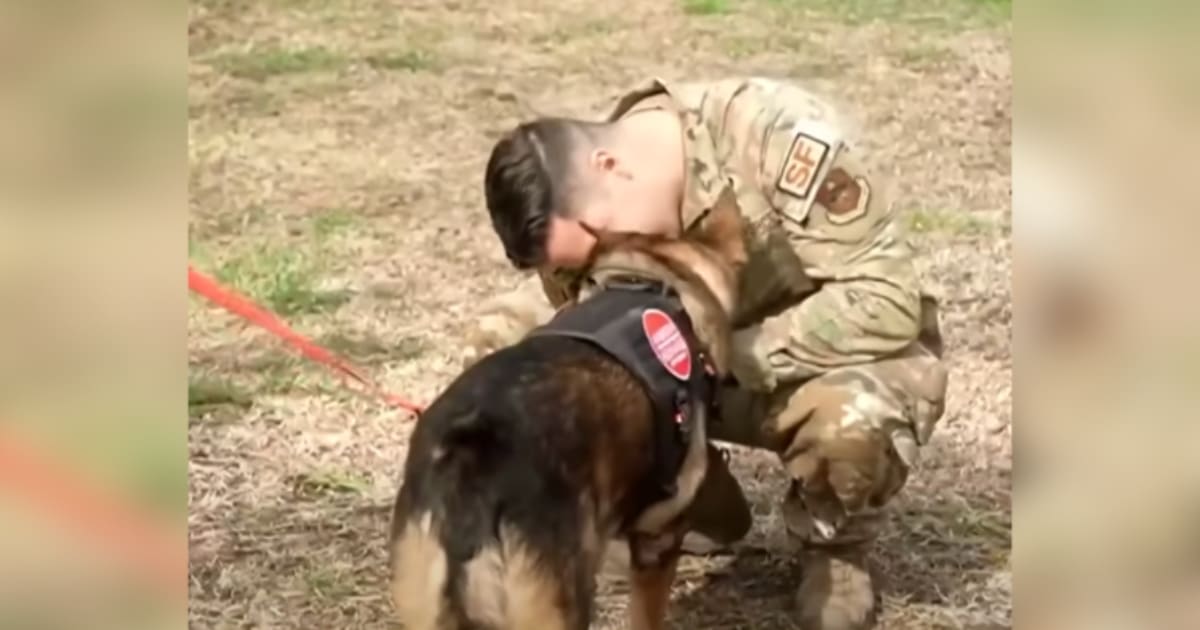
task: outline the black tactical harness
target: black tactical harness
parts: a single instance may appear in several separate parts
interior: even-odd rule
[[[711,406],[714,378],[705,355],[701,352],[690,320],[676,292],[663,283],[632,277],[621,277],[605,281],[601,291],[590,298],[561,311],[548,323],[531,331],[530,335],[558,335],[587,341],[603,349],[622,364],[641,382],[655,409],[655,480],[659,497],[674,495],[677,476],[685,458],[688,442],[700,405]],[[655,344],[665,356],[661,361],[655,349]],[[678,373],[673,374],[666,364],[672,364]]]

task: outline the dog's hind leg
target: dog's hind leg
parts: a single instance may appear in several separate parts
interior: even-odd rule
[[[441,630],[446,616],[446,600],[443,595],[448,569],[446,554],[432,528],[432,515],[427,512],[422,516],[408,521],[397,534],[391,548],[392,571],[391,582],[391,592],[394,607],[406,630]]]
[[[574,598],[563,596],[564,580],[551,569],[550,563],[541,561],[535,553],[510,533],[505,542],[504,590],[507,596],[507,623],[505,630],[543,629],[548,630],[574,630],[578,627],[569,611],[564,609]]]
[[[568,569],[538,555],[523,543],[512,531],[508,530],[502,536],[503,542],[487,546],[463,566],[459,607],[464,615],[464,628],[485,628],[489,630],[581,630],[586,627],[586,617],[568,609],[578,598],[569,596],[563,590],[567,582],[558,573]]]
[[[582,627],[572,621],[580,616],[564,609],[564,604],[575,599],[566,597],[562,591],[563,581],[529,549],[510,537],[503,543],[503,553],[497,545],[487,546],[461,567],[460,585],[449,598],[446,589],[450,568],[446,553],[430,526],[431,518],[427,515],[411,521],[397,535],[392,548],[392,600],[404,630],[453,630],[481,628],[492,630],[577,630]]]

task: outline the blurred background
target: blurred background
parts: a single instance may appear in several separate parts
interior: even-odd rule
[[[185,623],[187,482],[184,252],[187,193],[185,142],[187,45],[182,36],[183,7],[92,2],[50,3],[16,1],[0,6],[0,227],[0,499],[0,628],[151,628]]]

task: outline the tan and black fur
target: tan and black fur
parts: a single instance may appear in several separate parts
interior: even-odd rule
[[[697,423],[679,479],[677,495],[653,504],[647,493],[653,468],[655,411],[639,382],[619,363],[590,343],[559,336],[533,336],[481,358],[458,377],[425,412],[414,432],[394,510],[390,543],[393,601],[402,624],[409,630],[583,630],[592,619],[595,578],[608,540],[624,537],[633,552],[630,611],[632,628],[646,630],[662,628],[680,544],[687,526],[683,514],[705,472],[706,448],[702,421]],[[693,237],[671,240],[632,235],[603,234],[595,264],[601,279],[606,271],[639,274],[675,286],[717,373],[726,372],[730,316],[736,297],[736,276],[745,260],[736,205],[721,202]],[[592,290],[584,288],[577,299],[587,300]]]

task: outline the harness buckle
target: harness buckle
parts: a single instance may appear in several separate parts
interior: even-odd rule
[[[607,279],[599,285],[605,289],[613,289],[633,291],[644,291],[666,297],[672,297],[676,295],[675,290],[665,282],[631,274],[618,274]]]

